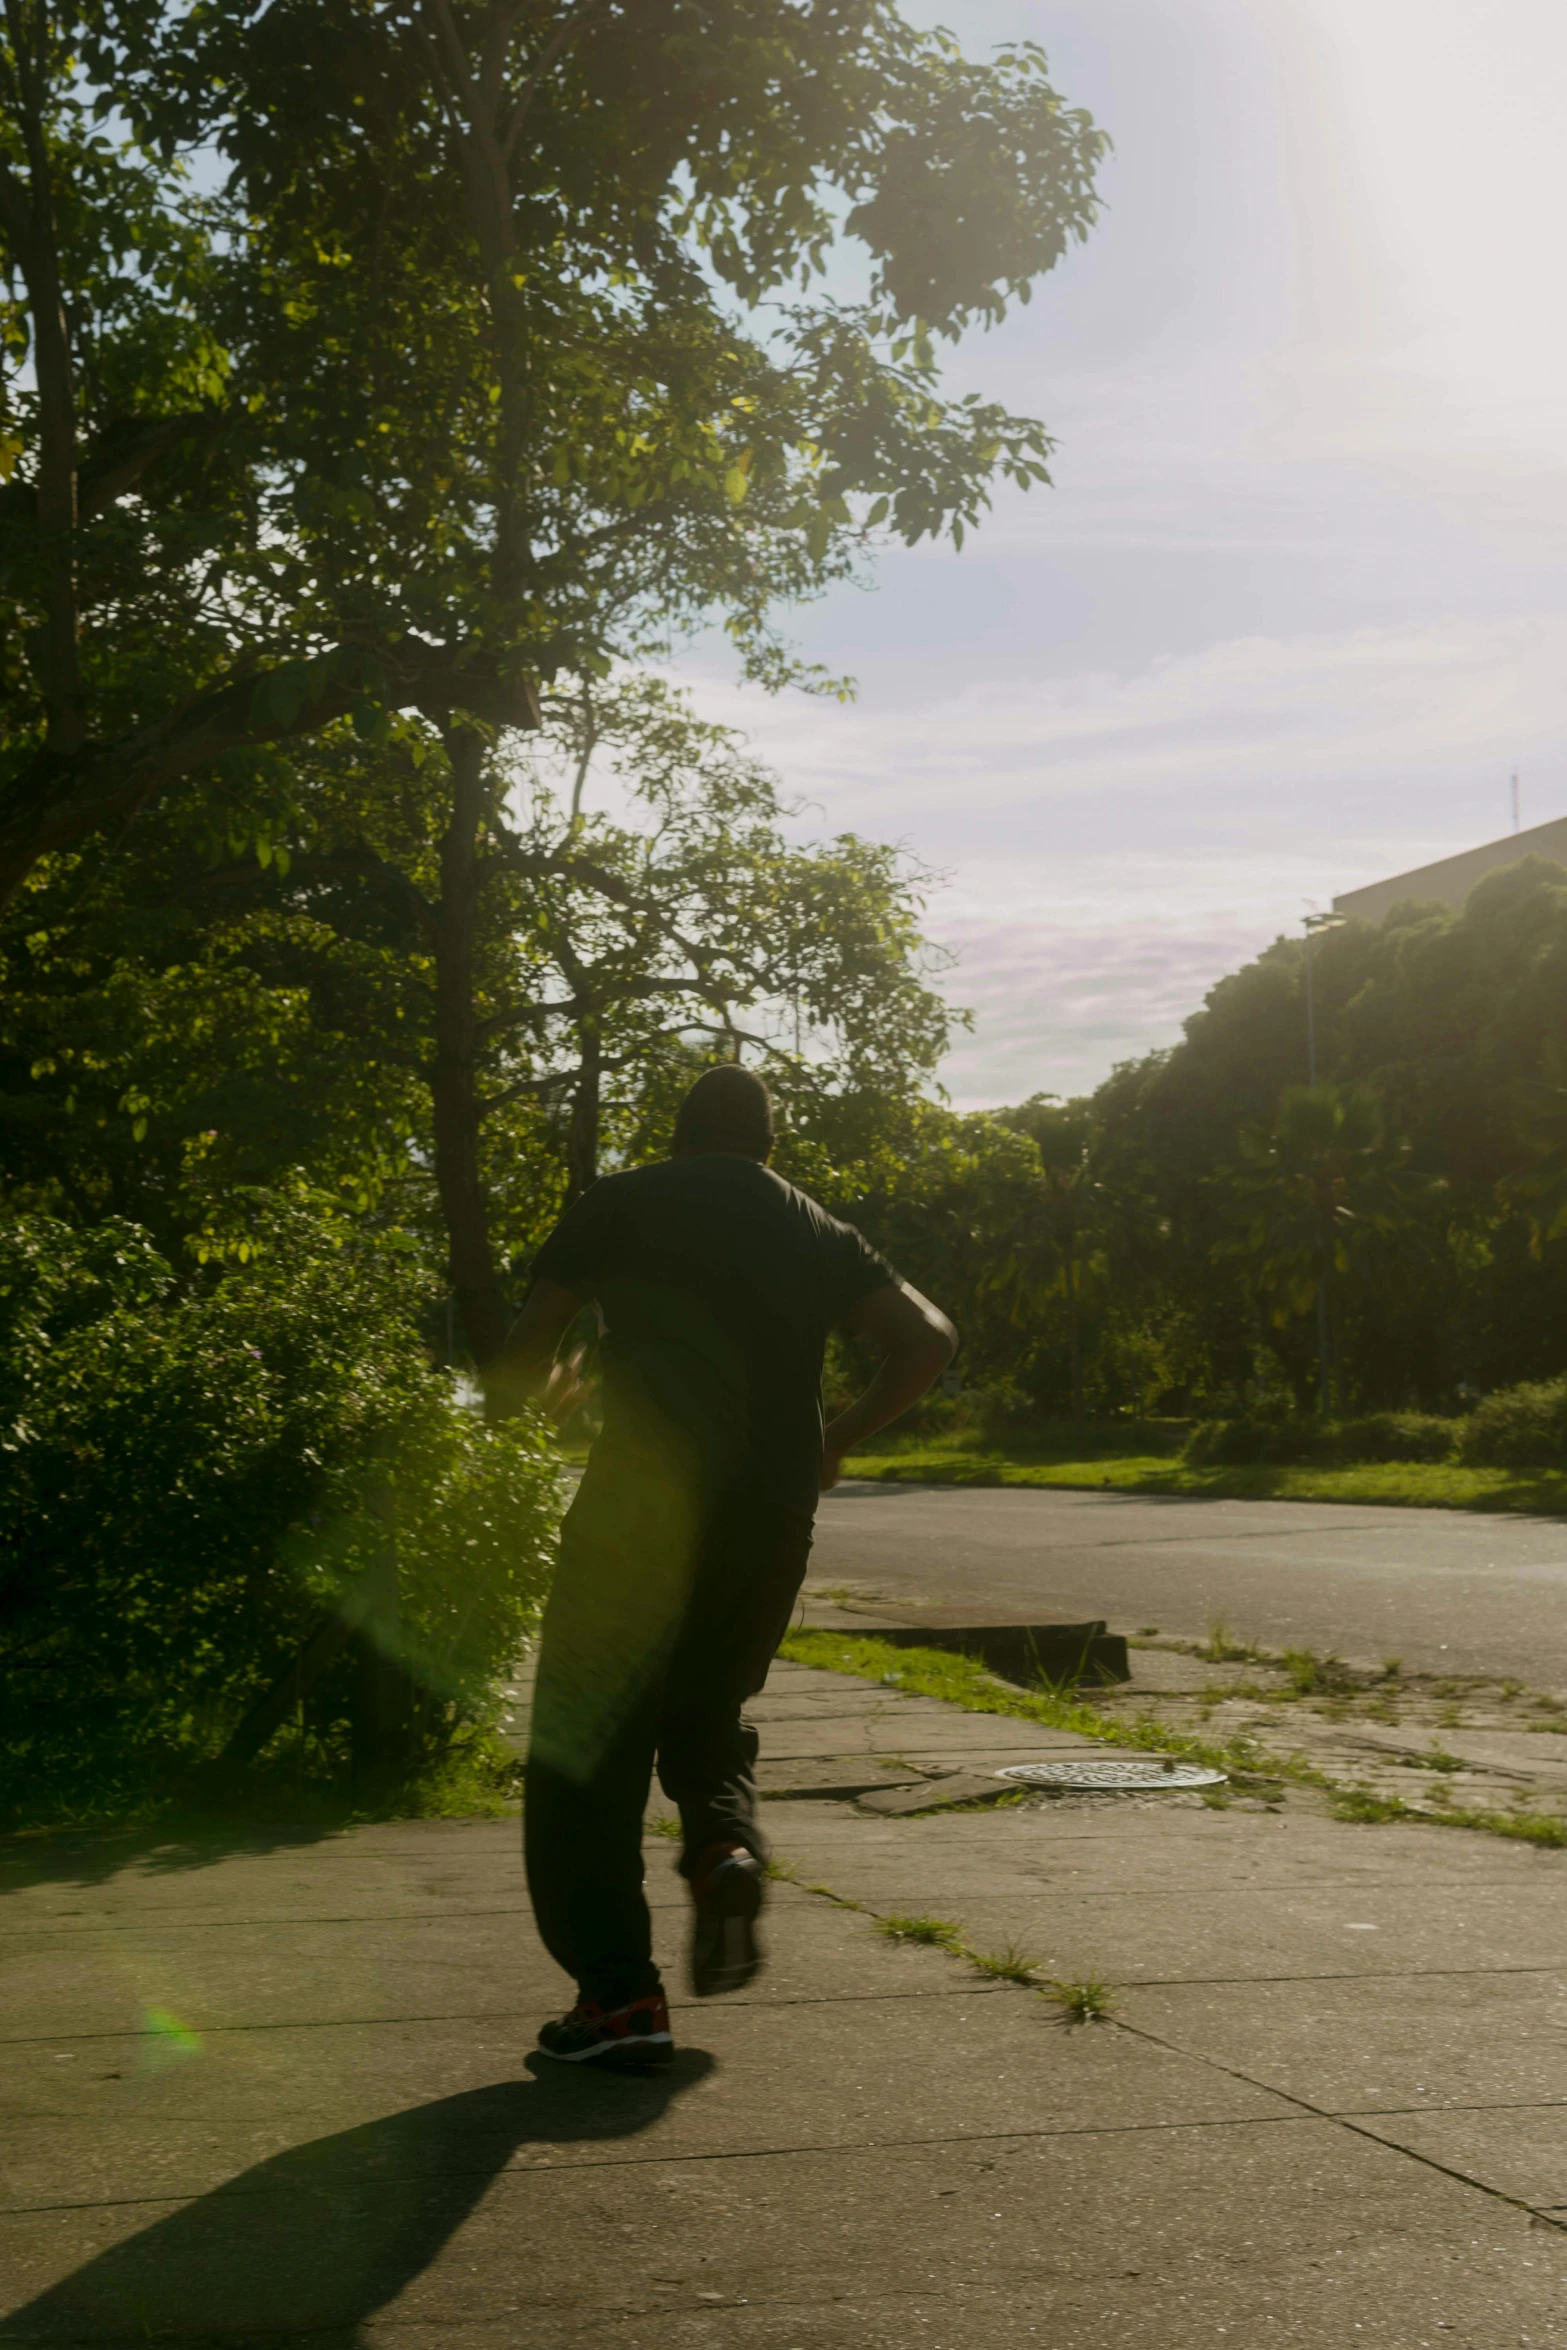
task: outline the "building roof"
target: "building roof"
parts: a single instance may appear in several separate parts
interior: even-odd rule
[[[1488,873],[1517,863],[1532,855],[1567,866],[1567,816],[1510,835],[1483,846],[1335,897],[1334,912],[1377,923],[1402,900],[1439,901],[1461,910],[1474,886]]]

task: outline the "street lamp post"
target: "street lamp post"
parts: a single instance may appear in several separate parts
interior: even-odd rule
[[[1305,935],[1305,983],[1309,1085],[1314,1089],[1317,1083],[1313,940],[1319,932],[1342,926],[1347,917],[1331,912],[1313,912],[1302,918]],[[1318,1414],[1326,1418],[1332,1403],[1331,1335],[1327,1293],[1328,1259],[1326,1239],[1318,1240],[1319,1265],[1316,1295],[1319,1359]]]
[[[1305,937],[1305,988],[1308,1055],[1308,1082],[1314,1088],[1317,1082],[1316,1045],[1314,1001],[1314,972],[1313,941],[1317,933],[1343,926],[1348,917],[1333,912],[1313,912],[1302,918]]]

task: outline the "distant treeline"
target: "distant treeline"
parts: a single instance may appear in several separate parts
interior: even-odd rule
[[[1377,927],[1353,921],[1313,941],[1317,1086],[1308,1087],[1305,943],[1284,938],[1213,990],[1176,1047],[1122,1066],[1088,1099],[1062,1102],[1045,1095],[985,1118],[912,1120],[902,1161],[847,1202],[915,1281],[926,1282],[963,1323],[965,1377],[1021,1416],[1274,1413],[1291,1410],[1462,1412],[1483,1393],[1567,1371],[1567,871],[1533,858],[1486,878],[1460,914],[1440,904],[1404,902]]]

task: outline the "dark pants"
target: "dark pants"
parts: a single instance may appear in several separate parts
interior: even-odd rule
[[[544,1621],[525,1794],[524,1833],[529,1892],[544,1945],[586,1996],[613,2007],[659,1987],[643,1880],[642,1825],[655,1755],[661,1787],[680,1814],[685,1874],[714,1843],[733,1841],[763,1858],[754,1773],[758,1735],[741,1717],[742,1702],[761,1690],[803,1580],[811,1539],[810,1519],[751,1496],[727,1495],[670,1515],[658,1493],[590,1470],[563,1528],[559,1569]]]

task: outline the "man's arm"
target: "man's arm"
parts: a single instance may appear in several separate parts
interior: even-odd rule
[[[863,1395],[827,1425],[823,1441],[822,1491],[837,1482],[842,1456],[895,1419],[922,1397],[954,1356],[958,1342],[956,1329],[942,1312],[906,1283],[895,1279],[859,1299],[844,1318],[847,1328],[883,1351],[880,1366]]]
[[[500,1356],[485,1369],[482,1382],[492,1417],[512,1416],[528,1401],[540,1400],[552,1415],[563,1420],[581,1397],[580,1352],[565,1364],[555,1361],[558,1344],[585,1301],[574,1292],[546,1279],[536,1280],[506,1340]]]

